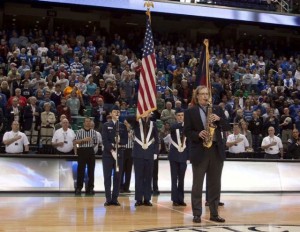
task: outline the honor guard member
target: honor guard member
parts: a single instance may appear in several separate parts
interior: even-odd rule
[[[3,137],[3,142],[5,145],[5,149],[6,153],[14,154],[21,153],[28,153],[29,149],[29,142],[26,135],[23,133],[19,131],[19,122],[17,121],[13,121],[11,125],[12,131],[6,132],[5,133]]]
[[[74,154],[73,149],[73,143],[75,139],[76,136],[73,130],[69,128],[69,122],[66,118],[61,121],[62,128],[59,129],[55,131],[52,140],[52,145],[56,148],[60,155],[61,154]]]
[[[159,143],[158,130],[155,122],[150,119],[150,111],[141,118],[136,121],[136,118],[128,118],[127,120],[134,130],[135,138],[132,156],[133,156],[133,160],[135,173],[135,199],[136,201],[135,206],[139,206],[143,205],[148,206],[152,206],[151,199],[151,184],[153,172],[154,159],[157,158],[157,154],[159,153]]]
[[[118,106],[114,105],[111,109],[112,122],[106,122],[103,126],[102,132],[104,149],[102,159],[103,166],[104,182],[106,201],[104,204],[104,206],[114,205],[119,206],[118,198],[119,194],[121,177],[123,166],[123,151],[128,140],[128,134],[127,129],[125,125],[119,121],[120,110]],[[111,180],[113,174],[113,189],[111,193]]]
[[[184,180],[187,167],[188,154],[188,150],[186,140],[186,138],[183,133],[184,117],[184,111],[181,109],[176,109],[176,122],[171,125],[171,131],[170,135],[171,141],[170,147],[169,158],[171,174],[171,199],[173,202],[173,206],[186,206],[186,203],[184,201]]]
[[[289,139],[288,142],[288,150],[287,152],[288,158],[297,159],[299,159],[300,157],[300,138],[298,129],[293,129],[292,139]]]
[[[91,118],[87,117],[84,120],[83,128],[77,131],[74,143],[75,147],[74,148],[75,152],[78,156],[77,179],[77,184],[75,192],[75,195],[80,196],[83,185],[85,169],[87,165],[88,181],[88,186],[86,186],[86,195],[94,195],[94,178],[95,160],[94,147],[98,144],[96,131],[92,129],[90,125],[91,121]]]

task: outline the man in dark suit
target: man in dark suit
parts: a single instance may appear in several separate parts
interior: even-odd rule
[[[7,108],[6,115],[8,122],[7,126],[8,126],[7,130],[11,130],[11,125],[13,121],[15,121],[19,122],[19,125],[21,125],[23,120],[23,109],[19,104],[19,99],[17,97],[13,97],[12,101],[12,105]]]
[[[135,198],[136,202],[135,205],[136,207],[144,205],[147,206],[152,206],[151,199],[151,182],[153,173],[154,159],[156,159],[159,152],[159,145],[158,132],[156,122],[150,119],[150,113],[141,118],[137,122],[135,117],[127,118],[127,122],[130,124],[134,131],[135,138],[132,155],[133,159],[135,174]]]
[[[119,206],[120,204],[118,201],[120,186],[121,176],[123,168],[123,151],[128,140],[128,134],[126,126],[118,120],[120,112],[119,106],[114,105],[111,110],[112,121],[108,122],[103,125],[102,134],[102,140],[104,148],[102,161],[103,165],[104,182],[106,201],[104,206],[108,206],[112,205]],[[111,193],[111,184],[112,172],[113,174],[113,190]],[[115,140],[118,138],[119,142]],[[118,163],[115,163],[117,159]]]
[[[41,121],[41,112],[42,112],[41,108],[36,105],[37,100],[36,97],[33,96],[29,98],[30,104],[26,106],[25,105],[23,117],[24,119],[23,125],[23,129],[25,133],[29,139],[30,144],[37,144],[38,138],[38,133],[40,129]]]
[[[202,207],[202,192],[204,177],[207,176],[208,186],[207,186],[209,194],[208,199],[210,211],[210,220],[218,222],[225,222],[225,219],[221,218],[218,213],[218,207],[221,189],[221,177],[223,166],[223,162],[225,158],[225,146],[221,134],[222,130],[227,131],[231,128],[225,118],[224,111],[218,106],[212,106],[212,112],[208,117],[207,115],[209,99],[209,91],[207,87],[203,86],[198,86],[195,91],[193,99],[195,103],[195,105],[186,111],[184,117],[184,133],[190,142],[190,152],[189,157],[192,164],[193,177],[192,198],[193,222],[197,223],[201,223]],[[215,125],[215,129],[213,135],[212,135],[207,128],[208,122]],[[203,144],[209,137],[213,140],[212,145],[207,147]]]
[[[286,153],[287,158],[295,159],[299,159],[300,157],[300,137],[298,129],[293,129],[292,134],[293,137],[292,138],[288,140],[288,148],[287,155]]]
[[[102,127],[103,125],[106,121],[106,117],[108,114],[109,109],[104,105],[104,101],[103,98],[100,97],[96,99],[96,101],[97,105],[92,109],[92,114],[94,118],[95,128],[96,130],[101,132],[102,131]]]
[[[173,202],[173,206],[186,206],[186,203],[184,201],[184,179],[187,167],[188,154],[188,150],[186,140],[186,138],[183,133],[183,129],[184,113],[182,109],[177,109],[176,114],[176,122],[171,125],[171,130],[170,137],[171,141],[170,147],[169,158],[171,174],[171,199]]]

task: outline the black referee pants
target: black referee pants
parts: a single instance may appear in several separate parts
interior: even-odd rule
[[[85,172],[85,168],[87,167],[88,179],[88,186],[86,186],[86,190],[91,192],[94,188],[94,178],[95,162],[95,158],[94,151],[93,147],[81,147],[83,148],[78,148],[77,155],[78,153],[78,158],[77,177],[77,185],[76,189],[80,190],[83,188],[83,184]]]
[[[127,191],[129,191],[130,184],[132,171],[133,162],[132,153],[132,148],[125,148],[124,152],[123,161],[123,170],[121,178],[121,189],[126,192]]]

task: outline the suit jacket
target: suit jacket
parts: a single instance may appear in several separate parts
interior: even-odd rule
[[[32,126],[33,118],[34,117],[35,117],[35,122],[36,128],[33,129],[37,130],[38,128],[36,127],[40,126],[41,122],[41,113],[42,111],[40,107],[36,106],[35,111],[39,113],[39,115],[38,116],[33,116],[33,113],[31,105],[27,105],[24,109],[23,117],[24,119],[23,126],[23,130],[26,131],[30,130]]]
[[[14,116],[15,116],[13,112],[13,107],[11,106],[7,108],[6,115],[8,122],[8,127],[11,128],[11,125],[14,120]],[[20,106],[18,106],[19,116],[19,122],[20,126],[22,125],[23,117],[23,108]]]
[[[92,111],[92,115],[94,118],[94,120],[95,124],[99,124],[100,120],[100,113],[99,108],[101,108],[97,105],[96,107],[93,107]],[[108,107],[104,106],[103,107],[103,111],[107,112],[106,113],[102,115],[102,123],[105,123],[106,121],[106,116],[108,115],[109,109]]]
[[[48,113],[45,111],[41,113],[41,127],[53,127],[54,129],[54,123],[56,122],[56,118],[54,113],[50,111]]]
[[[116,125],[111,121],[112,122],[107,122],[103,125],[102,132],[102,140],[104,148],[103,155],[103,157],[112,157],[111,150],[115,148],[116,147],[112,144],[115,144],[116,132]],[[126,145],[128,141],[128,134],[126,126],[123,123],[119,122],[119,133],[120,141],[119,145]]]
[[[184,133],[190,142],[190,152],[189,156],[191,163],[195,164],[200,163],[203,159],[206,153],[203,151],[208,148],[203,147],[203,139],[200,138],[199,135],[200,132],[205,129],[205,125],[203,125],[200,114],[199,106],[196,105],[191,108],[185,111],[184,116]],[[213,106],[213,113],[220,117],[220,121],[215,122],[216,126],[215,133],[218,150],[219,154],[224,161],[225,158],[225,146],[224,142],[222,138],[221,131],[230,131],[230,126],[221,107],[217,106]]]

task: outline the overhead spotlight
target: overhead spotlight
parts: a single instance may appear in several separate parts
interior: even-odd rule
[[[89,24],[93,23],[91,22],[93,21],[88,21]]]
[[[246,33],[242,34],[245,36],[248,34]]]
[[[15,22],[17,20],[14,18],[11,20]]]
[[[36,23],[38,24],[39,22],[37,19]]]

